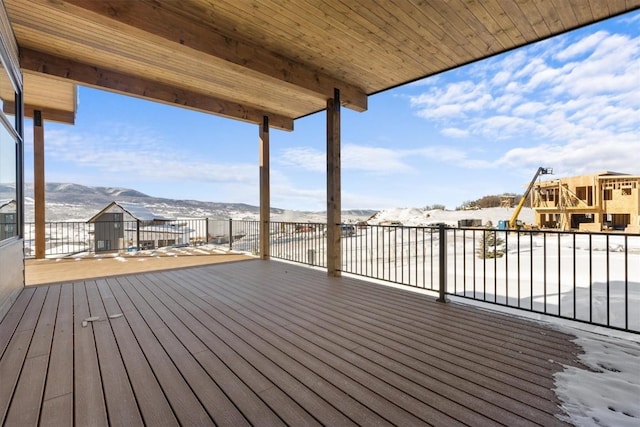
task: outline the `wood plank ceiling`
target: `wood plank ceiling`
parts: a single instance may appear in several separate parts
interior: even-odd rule
[[[95,87],[255,123],[268,114],[271,127],[290,130],[295,119],[324,109],[335,88],[340,89],[342,105],[357,111],[366,110],[369,95],[626,12],[640,8],[640,0],[585,0],[574,2],[563,0],[530,1],[472,0],[431,1],[417,0],[356,1],[344,0],[148,0],[127,1],[70,0],[4,0],[20,49],[21,66],[25,73],[49,77],[48,100],[55,101],[55,85],[71,83]],[[25,81],[26,103],[44,90]],[[61,104],[59,111],[69,107]]]

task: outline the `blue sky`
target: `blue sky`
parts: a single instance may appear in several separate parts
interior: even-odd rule
[[[421,207],[440,203],[451,209],[488,194],[521,193],[539,166],[552,167],[557,177],[585,174],[606,170],[640,174],[640,10],[636,12],[370,97],[369,110],[363,113],[342,109],[342,203],[344,209],[363,208]],[[76,126],[45,123],[46,182],[72,182],[85,185],[129,187],[153,196],[258,205],[258,126],[81,87]],[[320,113],[296,121],[294,132],[271,131],[271,195],[273,207],[297,210],[325,210],[325,113]],[[32,122],[26,120],[26,181],[32,181]]]

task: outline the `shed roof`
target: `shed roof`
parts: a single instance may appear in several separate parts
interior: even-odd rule
[[[95,222],[99,217],[105,213],[110,213],[118,211],[123,211],[127,213],[137,220],[144,221],[169,221],[172,219],[154,213],[143,205],[129,202],[117,202],[112,202],[87,221],[90,222]]]
[[[260,124],[266,114],[272,127],[292,130],[294,119],[322,110],[337,88],[344,106],[360,111],[366,110],[369,95],[636,9],[640,6],[640,0],[611,1],[591,0],[569,2],[561,0],[512,2],[499,0],[471,1],[457,0],[432,2],[412,0],[350,2],[342,0],[324,0],[277,2],[270,0],[148,0],[126,1],[72,0],[4,0],[20,49],[20,62],[25,74],[37,74],[51,79],[49,90],[68,82],[95,87]],[[48,98],[61,104],[50,108],[64,110],[69,108],[67,96]],[[38,89],[25,84],[27,100]]]
[[[12,199],[0,199],[0,209],[4,208],[4,207],[12,204],[16,205],[16,201]]]

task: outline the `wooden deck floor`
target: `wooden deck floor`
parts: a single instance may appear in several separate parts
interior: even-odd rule
[[[329,278],[323,272],[284,263],[254,260],[26,288],[0,325],[0,425],[16,426],[41,425],[234,425],[484,425],[560,425],[552,377],[562,364],[575,365],[577,349],[570,337],[531,322],[455,304],[440,304],[427,296],[347,278]],[[83,320],[94,316],[100,318],[83,327]]]

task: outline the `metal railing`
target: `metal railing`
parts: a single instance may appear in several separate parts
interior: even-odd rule
[[[442,300],[446,294],[522,310],[633,332],[640,333],[640,234],[540,231],[509,231],[479,228],[417,227],[386,225],[355,226],[345,224],[342,228],[342,272],[439,292]],[[138,222],[66,223],[46,223],[46,254],[55,256],[83,252],[156,250],[177,252],[176,247],[207,244],[219,249],[259,254],[259,221],[247,221],[204,219],[189,219],[160,224],[143,224]],[[270,226],[270,257],[320,267],[327,267],[326,223],[272,222]],[[33,254],[33,224],[26,224],[25,248],[28,256]]]
[[[301,263],[313,266],[326,267],[326,224],[318,223],[288,222],[272,222],[270,228],[270,256],[274,258],[282,259]]]
[[[617,233],[594,233],[555,231],[507,231],[460,229],[452,229],[447,231],[447,293],[463,297],[519,309],[627,331],[640,332],[640,235]]]
[[[59,257],[86,253],[90,254],[126,252],[130,253],[146,250],[154,250],[167,251],[181,247],[201,245],[207,242],[210,238],[207,219],[188,219],[184,220],[158,221],[141,221],[137,220],[125,221],[67,222],[45,222],[44,235],[45,244],[44,253],[46,257]],[[25,230],[24,241],[26,257],[32,257],[36,255],[35,223],[25,223]]]
[[[640,333],[640,234],[571,232],[527,230],[511,231],[477,228],[419,227],[371,225],[342,227],[342,272],[439,292],[441,300],[450,295],[616,329]],[[325,224],[291,223],[271,223],[271,257],[317,266],[326,267],[326,251]]]

